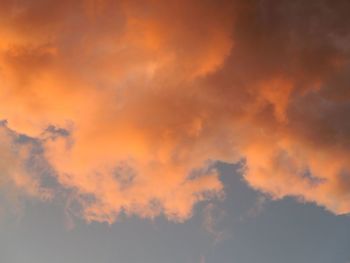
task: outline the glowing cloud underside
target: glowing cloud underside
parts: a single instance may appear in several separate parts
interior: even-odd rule
[[[251,186],[278,198],[290,195],[318,204],[337,214],[350,212],[350,63],[349,1],[173,1],[51,0],[5,0],[0,3],[0,118],[0,154],[1,184],[27,197],[50,198],[63,191],[70,191],[72,199],[81,206],[80,215],[87,220],[114,222],[120,212],[148,218],[163,214],[172,220],[182,221],[191,216],[193,206],[199,201],[220,196],[224,188],[212,164],[216,160],[231,162],[245,161],[244,177]],[[59,184],[52,188],[44,183],[46,177],[54,177]]]

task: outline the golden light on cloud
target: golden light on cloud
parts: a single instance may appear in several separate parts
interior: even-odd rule
[[[199,201],[219,196],[223,193],[223,186],[213,165],[213,161],[237,162],[244,159],[246,163],[244,177],[251,186],[278,198],[290,195],[319,204],[336,213],[350,213],[350,160],[349,145],[350,127],[346,118],[350,111],[349,83],[349,47],[349,30],[343,26],[347,15],[342,11],[344,3],[328,5],[327,1],[306,4],[310,6],[304,14],[298,1],[292,3],[287,1],[257,3],[242,1],[113,1],[109,0],[49,1],[34,0],[24,1],[7,0],[0,3],[0,119],[6,120],[1,126],[2,184],[13,184],[21,193],[32,196],[53,197],[58,190],[39,185],[42,166],[48,167],[61,188],[74,190],[76,200],[82,207],[81,215],[87,220],[114,222],[121,211],[147,218],[163,214],[170,219],[181,221],[191,216],[193,206]],[[42,164],[32,168],[27,164],[36,161]],[[334,16],[328,16],[328,10],[334,10]]]

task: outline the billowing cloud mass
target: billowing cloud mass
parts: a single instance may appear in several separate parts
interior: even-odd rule
[[[287,0],[275,1],[143,0],[134,1],[92,0],[3,0],[0,4],[0,118],[3,122],[0,127],[1,183],[15,188],[24,196],[51,198],[62,190],[71,190],[81,208],[80,215],[87,220],[114,222],[121,212],[146,217],[154,217],[162,214],[172,220],[181,221],[191,216],[193,206],[199,201],[220,196],[224,190],[215,168],[214,161],[235,162],[245,160],[244,178],[251,186],[276,198],[295,196],[302,200],[316,203],[337,214],[350,213],[350,30],[350,1],[291,1]],[[52,188],[42,183],[43,175],[54,178],[58,185]]]

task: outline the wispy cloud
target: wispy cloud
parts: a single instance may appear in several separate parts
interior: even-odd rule
[[[214,205],[216,204],[210,203],[205,206],[205,207],[203,211],[203,228],[211,235],[214,240],[214,244],[216,244],[222,241],[227,238],[228,233],[227,233],[222,229],[221,224],[223,220],[226,215],[226,212],[221,208]]]

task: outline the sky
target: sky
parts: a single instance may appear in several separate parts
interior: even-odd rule
[[[253,262],[321,262],[350,263],[350,123],[348,119],[350,112],[350,40],[349,1],[230,0],[119,0],[0,0],[0,223],[1,261],[6,263],[37,262],[172,262],[232,262],[236,263]]]

